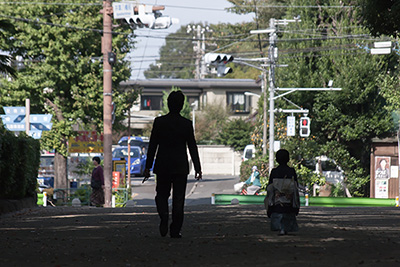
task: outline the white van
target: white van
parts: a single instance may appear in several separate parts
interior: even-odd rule
[[[255,146],[253,145],[247,145],[244,150],[243,153],[242,157],[242,161],[245,161],[255,157]]]

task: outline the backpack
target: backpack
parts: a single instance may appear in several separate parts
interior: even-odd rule
[[[291,179],[285,177],[283,178],[274,178],[273,183],[267,187],[267,191],[268,205],[271,206],[277,205],[286,206],[290,206],[294,208],[299,208],[300,206],[299,193],[296,182],[293,177]]]

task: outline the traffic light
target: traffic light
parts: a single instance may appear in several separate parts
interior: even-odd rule
[[[299,132],[301,137],[308,137],[310,134],[310,118],[308,117],[301,117],[300,120],[300,130]]]
[[[226,64],[233,61],[234,57],[231,55],[225,54],[211,53],[207,53],[204,58],[205,63],[209,65],[215,66],[217,71],[217,76],[220,77],[224,76],[229,73],[233,72],[232,68],[226,66]]]
[[[138,5],[132,2],[113,2],[113,15],[114,19],[124,19],[127,23],[131,25],[135,28],[139,27],[139,28],[164,29],[169,28],[173,24],[179,23],[178,19],[167,17],[169,16],[163,16],[160,11],[164,10],[164,6],[142,5],[144,4]]]

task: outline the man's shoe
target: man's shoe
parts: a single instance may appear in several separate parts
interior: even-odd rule
[[[159,227],[159,230],[162,237],[165,237],[167,235],[168,231],[168,220],[161,220]]]
[[[282,236],[283,235],[287,235],[287,232],[286,231],[282,229],[282,231],[281,229],[278,235]]]
[[[172,238],[182,238],[182,237],[181,233],[171,233],[170,236]]]

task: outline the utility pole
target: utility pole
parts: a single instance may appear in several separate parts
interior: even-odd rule
[[[275,85],[275,68],[276,64],[275,60],[276,38],[277,40],[275,20],[276,19],[272,18],[270,20],[270,28],[272,31],[270,34],[269,41],[270,43],[268,56],[270,65],[269,70],[269,89],[270,93],[269,100],[269,119],[270,117],[269,126],[270,124],[269,131],[269,170],[271,171],[274,166],[274,144],[275,140],[274,135],[274,107]],[[265,91],[264,97],[266,100],[266,89]]]
[[[205,32],[209,32],[213,31],[209,28],[209,26],[202,27],[201,25],[188,25],[187,28],[187,33],[190,33],[192,30],[195,34],[192,39],[196,40],[192,42],[194,43],[193,49],[196,53],[196,60],[195,64],[196,66],[195,75],[195,79],[204,79],[206,74],[206,65],[204,60],[205,50]]]
[[[102,42],[103,64],[103,121],[104,125],[103,129],[104,133],[103,142],[104,164],[105,199],[104,207],[111,207],[112,189],[112,67],[109,61],[109,57],[112,51],[112,16],[113,12],[112,5],[112,0],[103,0],[103,31]]]

